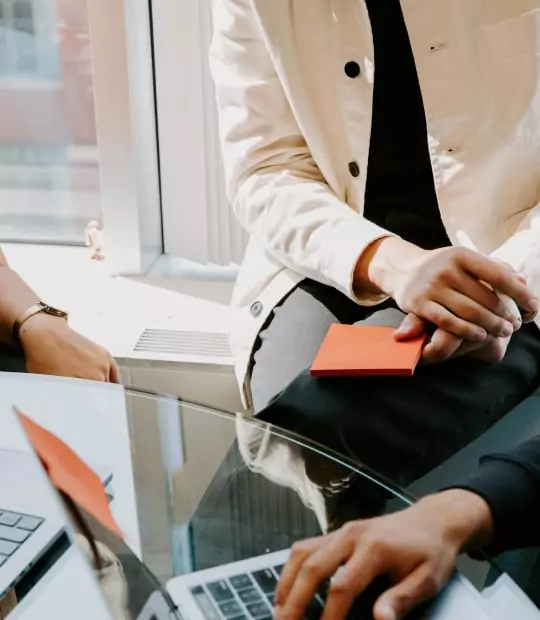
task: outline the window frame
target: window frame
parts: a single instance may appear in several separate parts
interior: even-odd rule
[[[153,51],[149,0],[86,0],[90,52],[91,56],[100,183],[100,198],[107,269],[111,274],[134,275],[146,274],[163,252],[156,119],[154,96],[154,78]],[[31,90],[58,88],[61,83],[0,75],[0,83],[3,88]],[[39,242],[11,239],[10,243],[39,245]],[[39,25],[39,15],[35,15],[35,23]],[[65,245],[48,241],[47,245]]]
[[[241,263],[247,241],[247,235],[236,221],[226,197],[214,89],[209,68],[209,51],[212,35],[212,0],[151,0],[152,4],[159,145],[161,169],[162,208],[164,231],[164,249],[167,254],[201,264],[227,267]]]
[[[153,45],[151,30],[150,8],[148,0],[88,0],[87,5],[92,58],[94,94],[101,186],[101,200],[105,250],[108,270],[115,274],[129,275],[146,274],[163,252],[163,244],[154,86]]]

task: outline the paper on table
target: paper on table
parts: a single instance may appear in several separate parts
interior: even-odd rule
[[[27,435],[47,471],[49,477],[56,488],[68,496],[78,505],[94,517],[105,527],[118,536],[123,538],[123,534],[113,518],[105,491],[98,476],[64,443],[54,435],[28,418],[22,413],[16,410]]]
[[[401,376],[412,376],[421,356],[423,346],[427,336],[400,343],[394,339],[394,328],[369,326],[355,326],[334,324],[330,328],[311,369],[311,375],[320,377],[343,376],[368,376],[372,375]]]
[[[508,575],[504,574],[491,586],[482,593],[486,606],[493,620],[508,620],[508,618],[516,618],[520,620],[540,620],[540,611],[535,606]]]
[[[458,619],[469,620],[492,620],[484,605],[480,595],[472,585],[464,578],[460,574],[449,583],[447,587],[423,618],[426,620],[454,620]]]

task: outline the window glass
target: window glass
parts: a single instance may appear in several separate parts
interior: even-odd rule
[[[91,221],[100,219],[99,167],[93,97],[91,53],[85,0],[0,0],[0,240],[64,243],[83,243],[86,225]]]

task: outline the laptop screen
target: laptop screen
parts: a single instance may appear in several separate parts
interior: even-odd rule
[[[75,617],[84,620],[158,620],[179,618],[174,606],[155,578],[126,544],[59,491],[51,482],[16,412],[0,410],[0,437],[4,438],[0,446],[0,580],[0,618],[31,620],[50,618],[70,620]]]

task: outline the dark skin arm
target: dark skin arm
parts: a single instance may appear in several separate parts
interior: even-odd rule
[[[34,316],[24,323],[19,334],[20,342],[16,342],[13,335],[13,326],[17,318],[27,309],[38,302],[40,298],[9,265],[6,256],[0,248],[0,342],[15,349],[22,347],[25,356],[28,373],[45,374],[81,378],[102,381],[119,382],[119,371],[116,363],[108,351],[70,328],[65,320],[41,313]]]

